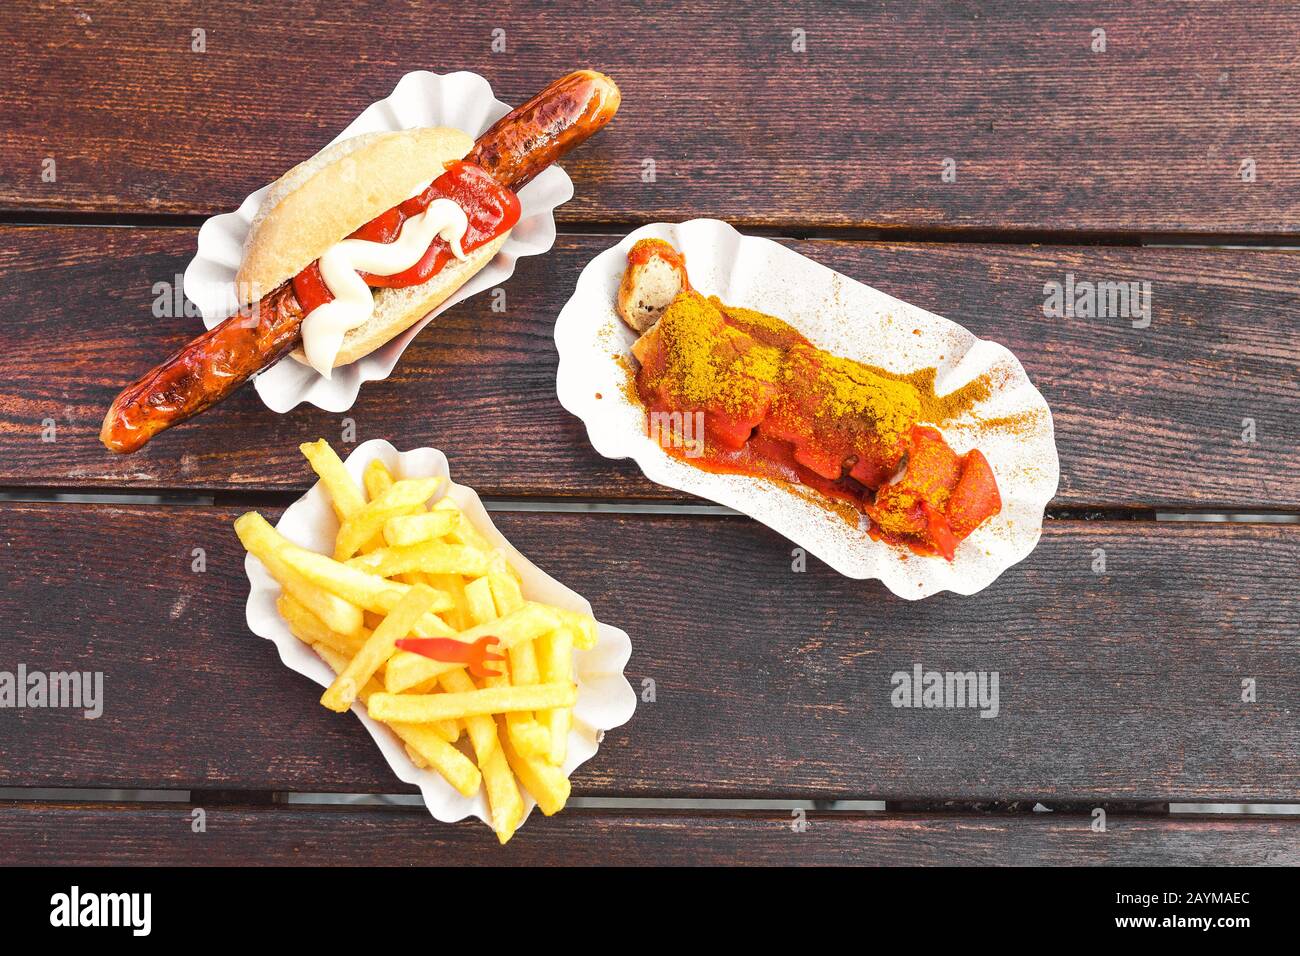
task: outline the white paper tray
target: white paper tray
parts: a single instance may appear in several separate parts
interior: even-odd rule
[[[375,458],[382,459],[396,478],[440,476],[446,479],[434,501],[448,494],[478,530],[502,550],[521,576],[524,597],[590,615],[591,606],[583,597],[556,581],[517,551],[497,530],[474,490],[451,481],[446,457],[438,450],[423,448],[401,453],[385,440],[371,440],[355,448],[344,464],[360,487],[365,466]],[[604,732],[631,719],[637,699],[623,672],[631,653],[630,638],[622,630],[600,622],[596,648],[575,652],[575,680],[578,690],[564,771],[567,776],[596,753]],[[334,672],[315,652],[292,635],[275,606],[282,589],[257,558],[247,555],[245,566],[252,587],[245,612],[250,630],[275,643],[283,663],[325,688],[334,680]],[[464,797],[435,771],[415,768],[399,739],[381,723],[371,720],[359,702],[353,708],[399,779],[420,788],[430,814],[447,823],[473,815],[490,825],[490,814],[483,789],[474,797]],[[325,489],[318,483],[285,511],[276,527],[288,540],[317,552],[331,554],[338,524]],[[525,790],[525,821],[536,803]]]
[[[386,379],[409,343],[437,315],[479,292],[502,285],[513,273],[518,259],[548,252],[556,236],[553,209],[573,197],[573,184],[562,168],[551,165],[520,191],[521,217],[494,259],[423,320],[367,356],[334,370],[330,380],[288,356],[256,377],[254,385],[267,408],[283,414],[305,401],[327,411],[342,412],[353,405],[363,382]],[[442,75],[419,70],[403,76],[390,96],[371,105],[331,142],[366,133],[433,126],[452,126],[477,137],[511,108],[494,97],[489,82],[475,73],[463,72]],[[208,218],[199,231],[197,252],[184,273],[184,292],[201,310],[204,324],[209,330],[234,312],[238,305],[234,278],[242,259],[244,242],[269,184],[248,196],[237,211]]]
[[[946,590],[969,595],[982,589],[1031,552],[1040,538],[1044,511],[1059,485],[1059,465],[1050,410],[1014,355],[1003,346],[977,338],[961,326],[838,273],[769,239],[743,236],[724,221],[701,219],[678,224],[656,223],[639,228],[587,264],[557,321],[554,335],[560,357],[556,391],[563,406],[584,421],[592,445],[607,458],[634,458],[648,479],[729,506],[773,528],[845,576],[880,580],[900,598],[918,599]],[[816,345],[837,354],[900,373],[936,366],[936,392],[946,394],[993,368],[997,370],[997,389],[970,420],[941,427],[945,438],[959,454],[978,446],[996,473],[1003,509],[962,542],[952,563],[870,539],[864,518],[857,529],[817,504],[773,482],[744,476],[708,473],[674,457],[648,436],[643,407],[626,393],[627,369],[636,367],[630,349],[637,336],[616,317],[615,296],[631,245],[647,236],[665,239],[685,254],[692,286],[731,305],[756,309],[784,318]],[[1013,417],[1026,421],[1024,428],[992,427],[988,422]]]

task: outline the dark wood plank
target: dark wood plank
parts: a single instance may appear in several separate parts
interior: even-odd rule
[[[570,809],[550,819],[535,814],[504,849],[478,821],[442,825],[417,808],[207,808],[205,833],[192,833],[190,805],[115,805],[0,803],[0,833],[10,865],[434,865],[457,866],[494,865],[1008,865],[1295,865],[1300,863],[1300,819],[1109,817],[1106,833],[1092,832],[1088,815],[1026,814],[1008,815],[807,813],[805,830],[794,830],[792,814],[778,811],[601,811]]]
[[[811,560],[806,573],[792,573],[790,544],[754,522],[733,518],[501,513],[498,527],[543,567],[591,600],[600,618],[627,629],[635,645],[627,676],[643,698],[631,723],[609,733],[599,754],[574,779],[578,795],[698,796],[1083,801],[1243,800],[1300,803],[1300,583],[1295,576],[1300,540],[1297,527],[1125,522],[1049,522],[1037,552],[979,595],[902,602],[874,583],[847,580]],[[1,504],[0,620],[7,622],[3,669],[103,671],[106,705],[98,720],[67,710],[10,710],[0,742],[0,785],[388,792],[400,788],[356,721],[323,711],[314,686],[281,665],[272,645],[246,632],[244,560],[229,525],[236,512],[224,509]],[[898,709],[891,705],[892,675],[916,666],[937,670],[999,673],[999,717],[983,720],[975,710]],[[190,573],[195,547],[206,549],[207,572]],[[1257,703],[1241,702],[1245,679],[1254,681]],[[1096,548],[1105,550],[1106,573],[1093,574]]]
[[[7,347],[0,351],[0,486],[298,490],[311,478],[296,449],[301,440],[322,436],[339,442],[343,417],[355,420],[357,438],[385,437],[400,447],[433,445],[446,451],[458,476],[486,494],[647,498],[681,497],[646,481],[635,466],[601,459],[590,447],[583,427],[555,399],[554,321],[585,262],[615,241],[613,237],[563,237],[546,260],[525,259],[507,288],[507,312],[493,314],[487,297],[478,297],[449,312],[417,340],[387,382],[368,384],[345,417],[303,406],[284,417],[267,412],[251,388],[128,458],[109,455],[96,439],[103,412],[118,388],[187,340],[199,326],[197,318],[154,316],[155,284],[173,282],[193,251],[192,230],[40,227],[0,230],[0,315],[7,315]],[[807,242],[791,245],[836,269],[951,318],[1015,350],[1054,409],[1063,472],[1058,506],[1237,508],[1300,508],[1300,332],[1292,319],[1300,308],[1300,257],[1263,251],[1118,249],[929,244],[913,245]],[[1067,277],[1154,283],[1151,327],[1136,330],[1128,319],[1044,318],[1043,285]],[[1256,420],[1257,442],[1242,442],[1242,421]],[[56,422],[55,442],[42,441],[45,420]]]
[[[0,207],[16,210],[211,214],[228,208],[320,147],[409,70],[473,69],[489,76],[500,96],[517,103],[555,76],[588,64],[611,73],[624,88],[624,106],[616,125],[569,163],[579,191],[561,215],[566,222],[623,222],[708,215],[766,225],[1295,234],[1300,227],[1300,166],[1294,162],[1300,80],[1294,69],[1300,10],[1285,4],[1077,4],[1015,2],[844,5],[822,0],[791,10],[773,0],[743,4],[704,0],[686,10],[638,2],[601,14],[584,3],[395,6],[375,0],[327,10],[305,2],[209,4],[201,13],[174,3],[58,5],[10,24],[15,39],[0,66],[0,86],[11,92],[0,128]],[[1255,160],[1258,179],[1248,185],[1237,176],[1243,159]],[[57,183],[40,179],[46,156],[57,161]],[[206,30],[206,53],[190,52],[194,29]],[[957,161],[957,182],[941,181],[944,158]],[[1090,51],[1097,27],[1107,30],[1107,52]],[[807,52],[792,52],[793,30],[806,31]],[[491,52],[494,29],[505,29],[506,52]],[[657,162],[655,183],[641,181],[646,158]]]

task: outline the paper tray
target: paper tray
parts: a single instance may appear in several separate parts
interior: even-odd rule
[[[1001,345],[980,339],[956,323],[892,297],[834,271],[769,239],[743,236],[724,221],[701,219],[678,224],[658,223],[639,228],[587,264],[556,323],[555,339],[560,358],[556,391],[563,406],[584,421],[592,445],[607,458],[633,458],[651,481],[728,506],[764,523],[848,577],[880,580],[897,596],[916,600],[945,590],[973,595],[1031,552],[1040,538],[1045,507],[1057,492],[1059,465],[1050,410],[1014,355]],[[685,254],[692,285],[706,295],[718,295],[726,304],[756,309],[783,318],[820,348],[898,373],[937,367],[936,392],[942,396],[992,369],[997,386],[970,418],[940,427],[946,440],[960,454],[977,447],[986,455],[998,479],[1003,509],[959,545],[953,563],[870,539],[865,518],[855,527],[813,501],[774,482],[745,476],[708,473],[671,456],[647,435],[644,409],[627,391],[629,369],[637,367],[630,349],[637,336],[618,319],[614,305],[628,250],[637,240],[650,237],[665,239]]]

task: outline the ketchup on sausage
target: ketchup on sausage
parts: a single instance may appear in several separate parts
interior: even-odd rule
[[[462,240],[462,250],[467,253],[495,239],[513,227],[520,218],[520,204],[517,196],[478,166],[464,161],[456,161],[424,191],[374,218],[347,237],[381,243],[390,243],[396,239],[407,219],[424,211],[437,198],[449,198],[464,210],[468,220],[468,228]],[[369,286],[399,288],[423,283],[438,273],[454,257],[448,243],[436,237],[424,256],[412,267],[394,275],[383,276],[360,273]],[[305,315],[320,305],[332,301],[333,297],[321,274],[317,260],[293,277],[293,288]]]

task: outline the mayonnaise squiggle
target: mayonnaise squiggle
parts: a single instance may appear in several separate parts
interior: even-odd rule
[[[307,362],[327,379],[331,378],[333,366],[346,333],[365,324],[374,315],[374,297],[371,289],[360,276],[360,272],[386,276],[405,271],[418,263],[436,237],[446,240],[457,260],[468,259],[461,245],[468,228],[467,215],[451,198],[437,198],[422,212],[406,220],[393,243],[381,243],[355,239],[345,239],[335,244],[319,258],[319,267],[324,282],[334,297],[332,301],[319,306],[309,313],[302,323],[302,339]]]

